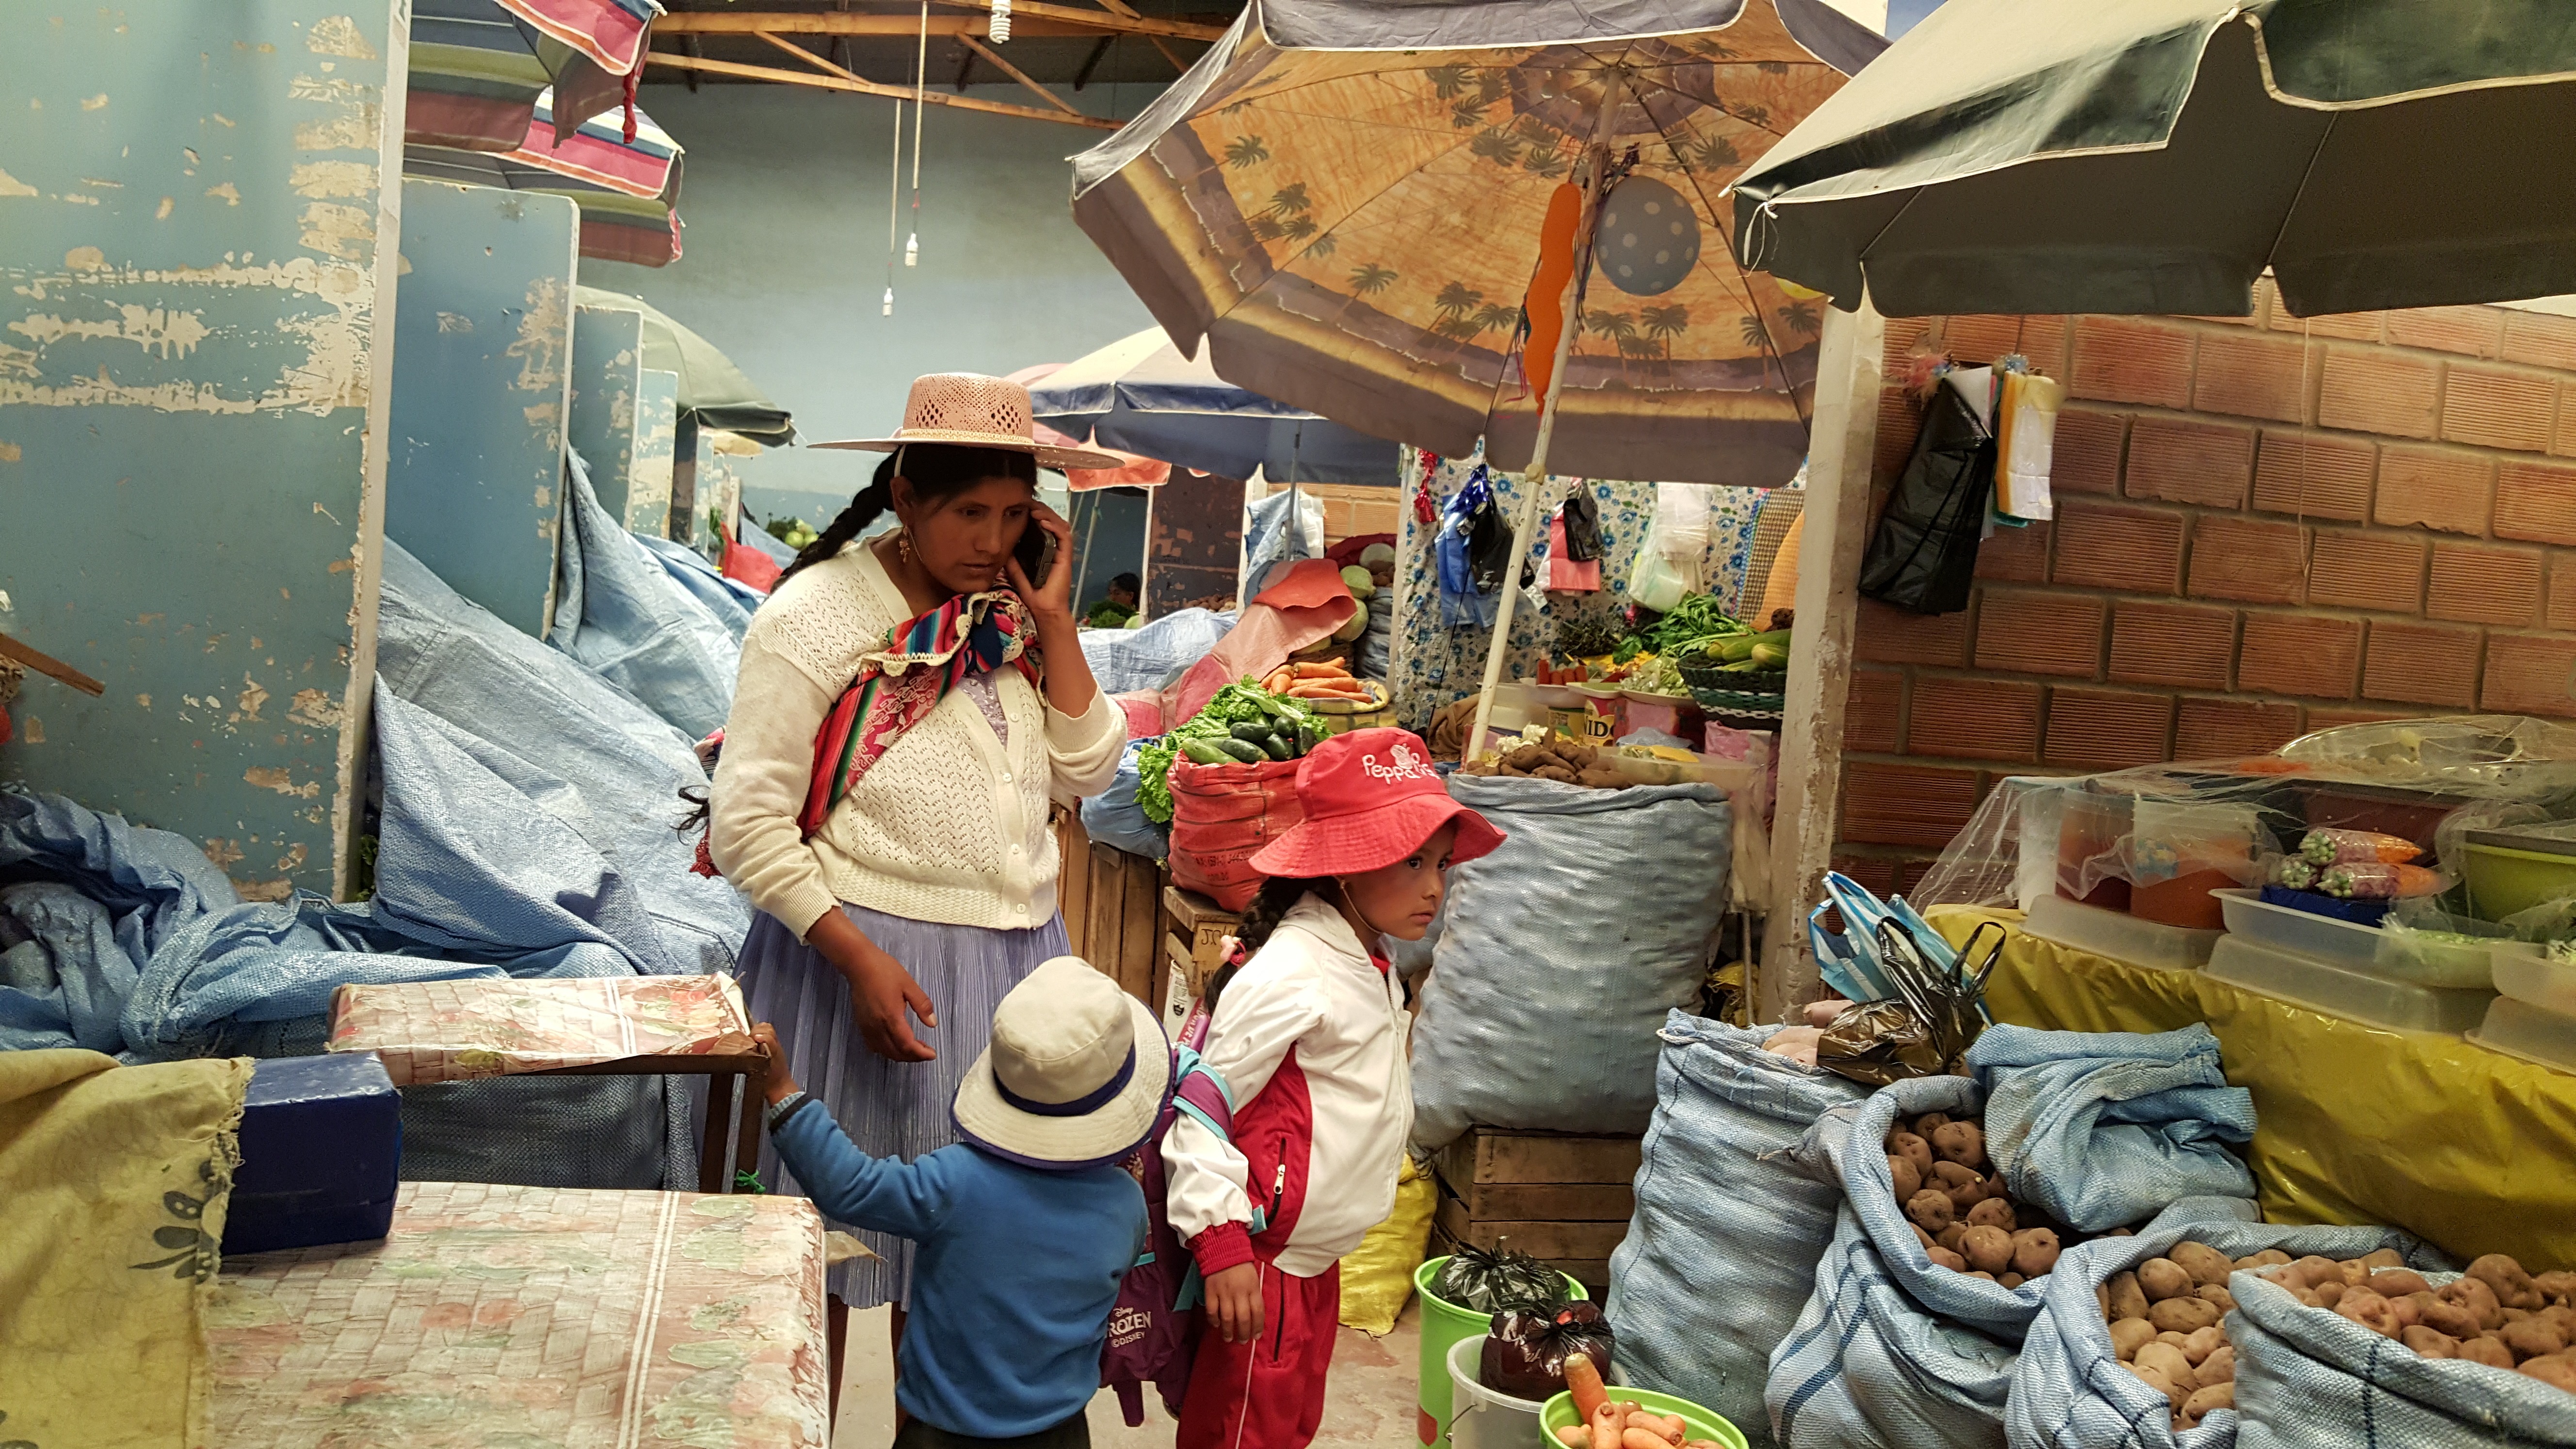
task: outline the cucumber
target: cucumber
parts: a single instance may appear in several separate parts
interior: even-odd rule
[[[1230,730],[1230,738],[1266,748],[1277,732],[1276,725],[1259,722],[1244,722],[1233,725]]]
[[[1285,761],[1295,758],[1296,752],[1293,738],[1275,734],[1264,736],[1259,742],[1272,761]]]
[[[1301,756],[1312,751],[1325,737],[1321,730],[1313,724],[1301,722],[1297,727],[1297,753]]]
[[[1179,741],[1179,746],[1184,755],[1195,763],[1206,765],[1222,765],[1238,763],[1237,758],[1214,742],[1197,738],[1187,738]]]
[[[1270,755],[1259,746],[1242,740],[1229,738],[1213,742],[1217,748],[1230,755],[1236,763],[1258,764],[1268,761]]]

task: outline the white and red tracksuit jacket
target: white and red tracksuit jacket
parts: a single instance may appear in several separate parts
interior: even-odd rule
[[[1252,1261],[1273,1262],[1281,1272],[1303,1278],[1325,1273],[1388,1216],[1413,1119],[1401,984],[1377,966],[1341,913],[1310,894],[1299,901],[1222,992],[1202,1055],[1228,1086],[1235,1105],[1232,1140],[1222,1140],[1182,1113],[1163,1140],[1168,1220],[1207,1274]],[[1268,1224],[1257,1237],[1248,1232],[1257,1203]]]

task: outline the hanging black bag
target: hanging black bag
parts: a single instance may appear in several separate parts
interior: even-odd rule
[[[1858,590],[1863,595],[1918,614],[1959,612],[1967,604],[1996,463],[1996,440],[1967,399],[1946,379],[1936,386],[1909,460],[1881,516],[1865,556]]]
[[[1575,562],[1592,562],[1602,558],[1597,503],[1588,486],[1578,486],[1562,505],[1562,513],[1568,558]]]

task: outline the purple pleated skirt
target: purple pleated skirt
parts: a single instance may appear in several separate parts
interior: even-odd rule
[[[911,1160],[957,1141],[951,1105],[964,1075],[987,1047],[992,1021],[1002,997],[1044,961],[1070,952],[1061,916],[1029,929],[997,929],[918,922],[844,903],[841,910],[869,939],[904,965],[930,996],[940,1023],[935,1030],[913,1025],[921,1039],[939,1053],[931,1063],[892,1063],[868,1051],[855,1026],[847,983],[823,957],[767,913],[756,913],[739,960],[738,977],[752,1020],[773,1023],[795,1081],[833,1115],[858,1148],[873,1155]],[[905,1240],[837,1223],[882,1256],[882,1261],[856,1260],[830,1270],[830,1289],[856,1309],[907,1301],[913,1247]],[[772,1191],[805,1196],[764,1135],[760,1155],[760,1178]]]

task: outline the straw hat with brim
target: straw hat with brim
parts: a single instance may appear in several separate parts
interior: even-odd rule
[[[1408,857],[1444,825],[1456,825],[1449,859],[1459,865],[1492,852],[1506,837],[1479,813],[1450,796],[1433,765],[1428,745],[1408,730],[1381,727],[1350,731],[1324,740],[1301,760],[1294,780],[1304,818],[1248,858],[1252,869],[1271,877],[1312,878],[1360,873],[1395,864]]]
[[[1030,453],[1040,465],[1057,469],[1118,467],[1122,460],[1114,455],[1085,449],[1048,446],[1037,441],[1028,389],[1005,379],[971,373],[945,373],[919,376],[910,387],[903,425],[892,438],[835,440],[811,445],[818,448],[891,452],[912,444],[930,444],[1003,450]]]
[[[961,1136],[977,1147],[1023,1165],[1051,1171],[1116,1163],[1143,1145],[1164,1105],[1170,1087],[1171,1051],[1157,1014],[1079,958],[1064,955],[1043,963],[1004,997],[994,1015],[990,1046],[969,1071],[954,1100],[954,1119]]]

